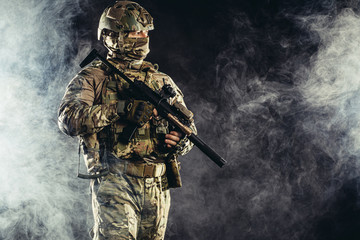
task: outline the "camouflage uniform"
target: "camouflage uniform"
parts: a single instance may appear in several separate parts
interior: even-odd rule
[[[94,232],[94,239],[163,239],[165,231],[170,202],[170,196],[167,187],[166,168],[164,163],[169,154],[163,151],[160,147],[164,139],[160,137],[169,132],[167,121],[158,117],[154,117],[135,132],[135,136],[127,144],[118,140],[127,124],[127,120],[117,112],[116,103],[127,100],[132,97],[128,89],[128,83],[112,72],[99,62],[94,62],[91,66],[84,69],[71,81],[63,98],[59,111],[59,125],[63,132],[71,136],[80,136],[85,162],[89,172],[94,173],[108,167],[111,173],[99,179],[91,182],[93,207],[95,221]],[[164,84],[170,84],[176,91],[176,96],[170,99],[170,103],[176,101],[184,104],[182,93],[169,76],[160,72],[150,63],[145,61],[139,66],[133,66],[127,61],[116,59],[109,59],[116,67],[124,72],[129,78],[143,81],[154,90],[159,90]],[[178,154],[185,154],[193,147],[186,138],[182,141]],[[191,126],[195,131],[195,125]]]
[[[158,116],[154,116],[148,121],[144,121],[136,131],[130,141],[124,141],[123,137],[129,123],[127,108],[138,101],[129,89],[128,83],[100,62],[94,61],[92,65],[82,70],[70,83],[63,98],[59,111],[59,127],[65,133],[71,136],[79,136],[86,166],[90,174],[97,174],[105,169],[110,170],[108,174],[91,181],[93,214],[95,222],[93,230],[93,239],[163,239],[165,232],[170,203],[169,187],[173,185],[180,186],[180,182],[173,183],[170,173],[178,173],[178,164],[176,157],[187,153],[192,148],[192,144],[185,138],[180,141],[174,151],[170,152],[164,145],[165,134],[169,132],[168,122]],[[160,90],[164,84],[170,84],[177,94],[168,100],[171,105],[176,101],[185,105],[182,93],[169,76],[158,71],[158,67],[148,62],[143,61],[149,51],[149,37],[135,38],[129,38],[129,31],[146,31],[154,29],[152,17],[146,10],[136,3],[128,1],[118,1],[112,6],[107,7],[100,18],[98,37],[109,51],[108,56],[109,61],[131,79],[137,79],[143,81],[151,88],[156,91]],[[194,123],[191,127],[196,134]]]

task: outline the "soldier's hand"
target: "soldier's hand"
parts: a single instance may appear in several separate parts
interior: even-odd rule
[[[118,111],[118,115],[119,113],[119,109],[124,108],[122,112],[126,115],[126,119],[131,122],[136,124],[140,127],[141,127],[149,121],[153,113],[154,106],[151,104],[145,101],[139,100],[130,100],[125,103],[123,107],[121,105],[121,101],[119,101],[117,105]]]
[[[176,146],[181,139],[182,137],[182,133],[180,132],[175,131],[171,131],[170,133],[165,135],[165,142],[167,147],[170,148]],[[158,116],[158,112],[156,108],[154,108],[153,110],[153,114],[156,118]]]
[[[158,112],[156,108],[154,108],[153,111],[153,116],[156,117],[158,116]]]
[[[182,133],[180,132],[175,131],[171,131],[170,133],[165,135],[165,143],[166,143],[168,148],[170,148],[176,146],[181,139],[182,137]]]

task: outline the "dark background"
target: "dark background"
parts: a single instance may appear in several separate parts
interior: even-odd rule
[[[359,133],[360,45],[359,1],[352,0],[288,1],[283,0],[195,1],[144,0],[138,2],[149,11],[154,18],[155,30],[150,32],[150,53],[147,60],[160,64],[160,70],[172,77],[184,93],[187,105],[194,113],[199,135],[228,161],[228,165],[220,169],[196,148],[181,159],[183,188],[172,190],[172,201],[166,239],[255,239],[351,240],[360,238],[359,165]],[[67,83],[80,70],[78,64],[94,46],[106,53],[100,41],[96,40],[98,20],[104,8],[114,1],[19,1],[1,7],[5,24],[1,24],[3,46],[1,50],[2,80],[7,87],[0,125],[6,154],[2,162],[5,174],[1,190],[0,207],[0,239],[87,239],[87,233],[92,224],[87,182],[76,178],[77,141],[63,135],[56,127],[56,111]],[[19,114],[13,114],[15,108]]]
[[[358,160],[356,156],[349,154],[340,160],[324,151],[310,140],[312,134],[300,132],[298,125],[310,115],[314,120],[331,118],[331,111],[323,113],[310,111],[296,87],[307,79],[295,75],[300,64],[311,69],[311,56],[317,53],[321,40],[298,22],[297,16],[310,16],[327,15],[330,22],[345,8],[352,8],[357,14],[359,5],[357,1],[188,1],[139,1],[155,18],[155,30],[150,33],[151,41],[150,60],[160,64],[160,69],[174,78],[184,92],[189,106],[195,113],[200,136],[204,136],[229,162],[226,168],[218,169],[197,151],[183,160],[183,173],[184,189],[173,191],[173,202],[167,235],[167,239],[359,239],[358,177],[346,177],[352,170],[352,162]],[[274,99],[262,102],[261,110],[257,109],[249,117],[247,113],[231,114],[240,106],[262,95],[252,81],[256,76],[263,86],[269,85],[281,93]],[[80,20],[85,18],[79,18],[77,26],[80,31],[96,32],[96,17],[86,24]],[[259,193],[259,205],[264,205],[258,212],[250,213],[248,201]],[[346,135],[346,128],[338,130],[329,130],[327,142]],[[344,161],[344,170],[340,170],[341,180],[337,183],[333,171],[337,161]],[[292,190],[271,190],[277,183],[283,185],[285,180]],[[93,4],[91,11],[98,15],[106,4]],[[270,200],[260,194],[263,188],[279,196],[270,196]],[[258,189],[247,189],[248,177]],[[308,175],[309,179],[299,180],[301,174]],[[282,102],[288,109],[284,111],[280,110]],[[324,194],[330,194],[324,199],[316,199]],[[267,176],[274,173],[279,179]],[[236,88],[228,91],[229,84]],[[259,124],[264,132],[258,133]],[[282,200],[283,191],[288,199]],[[262,126],[270,121],[268,128]],[[309,157],[314,162],[308,165]],[[234,135],[230,141],[228,135]],[[286,40],[286,47],[281,45]],[[206,170],[197,171],[198,167]],[[208,103],[203,107],[202,101]],[[235,136],[240,133],[246,136]]]

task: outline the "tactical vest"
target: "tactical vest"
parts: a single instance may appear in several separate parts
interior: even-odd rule
[[[167,155],[164,145],[165,134],[169,133],[168,122],[163,119],[153,117],[151,120],[142,127],[137,129],[134,135],[130,141],[126,143],[120,140],[124,129],[127,125],[127,121],[122,119],[115,122],[105,128],[100,132],[98,138],[101,144],[106,146],[107,151],[111,151],[119,158],[137,161],[146,158],[161,162]],[[126,102],[129,98],[134,98],[129,90],[129,84],[119,76],[113,73],[110,73],[103,86],[102,93],[102,103],[109,104],[114,104],[120,101]],[[131,79],[136,79],[143,81],[154,90],[159,91],[168,78],[165,74],[159,73],[153,65],[145,61],[139,70],[133,69],[125,69],[120,66],[121,70]]]

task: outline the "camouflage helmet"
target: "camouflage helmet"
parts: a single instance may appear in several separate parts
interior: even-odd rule
[[[137,3],[129,1],[117,1],[114,5],[106,8],[102,14],[99,22],[98,33],[98,40],[100,40],[103,29],[107,29],[118,33],[122,32],[131,31],[146,31],[154,29],[153,20],[150,14],[142,7]]]

